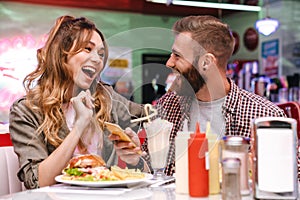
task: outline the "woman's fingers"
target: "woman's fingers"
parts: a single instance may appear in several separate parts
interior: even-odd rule
[[[136,145],[136,146],[140,146],[140,141],[138,136],[131,128],[127,127],[124,131],[131,139]]]
[[[113,141],[115,149],[116,149],[118,155],[120,156],[136,154],[141,151],[140,147],[136,147],[136,145],[134,143],[130,142],[119,141],[119,136],[114,136],[114,134],[111,134],[109,138]]]
[[[71,101],[74,105],[74,103],[79,104],[81,103],[87,107],[87,108],[92,109],[94,108],[94,99],[91,95],[90,91],[88,90],[84,91],[82,91],[75,97],[71,98],[70,102]]]
[[[94,108],[94,99],[91,94],[89,90],[86,90],[85,96],[83,98],[85,102],[84,104],[89,108],[92,109]]]

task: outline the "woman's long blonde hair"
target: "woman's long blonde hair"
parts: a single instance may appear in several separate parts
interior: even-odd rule
[[[57,19],[55,24],[50,31],[48,38],[44,46],[37,50],[38,65],[36,69],[25,77],[23,82],[26,92],[26,104],[33,109],[33,111],[41,114],[43,120],[37,131],[37,134],[44,133],[46,141],[56,147],[62,143],[63,139],[59,137],[58,133],[65,121],[64,115],[62,111],[62,104],[70,101],[70,90],[73,90],[73,86],[74,82],[70,73],[67,69],[67,62],[69,57],[78,53],[84,49],[91,38],[93,31],[96,31],[100,36],[104,45],[105,51],[105,55],[103,65],[105,66],[108,55],[108,48],[103,35],[96,27],[94,23],[83,17],[77,18],[70,16],[62,16]],[[111,95],[102,87],[95,80],[92,84],[91,88],[91,92],[95,98],[95,102],[96,118],[106,121],[110,119],[111,101],[109,101]]]

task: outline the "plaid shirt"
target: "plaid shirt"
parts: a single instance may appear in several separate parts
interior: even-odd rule
[[[234,135],[246,137],[250,137],[251,133],[251,122],[254,118],[271,116],[274,117],[287,117],[281,109],[271,102],[258,95],[249,92],[240,88],[231,80],[229,80],[231,86],[228,94],[222,107],[222,113],[224,117],[226,125],[225,130],[225,135]],[[174,92],[171,92],[166,94],[158,100],[157,105],[158,112],[161,118],[165,119],[174,124],[170,136],[170,147],[167,166],[164,172],[168,175],[172,175],[175,171],[175,138],[178,131],[182,130],[183,126],[183,122],[186,118],[190,123],[190,111],[193,99],[190,97],[177,96]],[[141,149],[148,152],[147,143],[146,139]],[[146,160],[149,161],[150,157],[146,155]]]

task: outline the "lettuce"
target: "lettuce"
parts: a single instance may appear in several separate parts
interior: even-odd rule
[[[83,172],[78,170],[78,168],[69,168],[64,171],[69,175],[74,176],[80,176],[84,173]]]

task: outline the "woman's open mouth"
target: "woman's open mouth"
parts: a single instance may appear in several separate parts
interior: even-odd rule
[[[86,66],[82,68],[82,70],[85,74],[91,78],[93,78],[96,72],[96,69],[93,68],[89,66]]]

